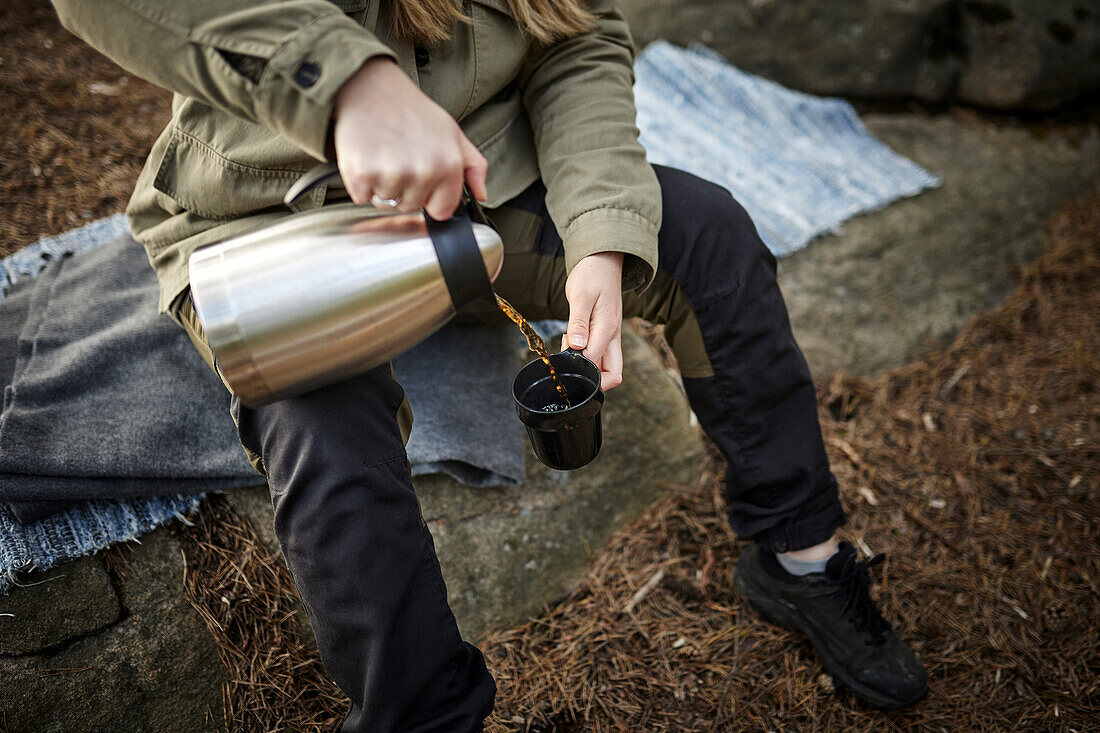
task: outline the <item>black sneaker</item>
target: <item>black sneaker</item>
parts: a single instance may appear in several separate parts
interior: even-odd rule
[[[882,561],[882,554],[866,562],[859,562],[854,547],[842,542],[839,550],[829,561],[825,572],[799,576],[789,575],[772,553],[752,544],[740,555],[735,574],[735,586],[767,621],[806,634],[818,654],[825,669],[837,683],[877,706],[894,709],[909,707],[927,694],[927,676],[921,662],[881,615],[868,593],[871,583],[868,569]]]

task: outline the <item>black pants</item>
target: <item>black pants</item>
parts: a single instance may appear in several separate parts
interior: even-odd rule
[[[277,534],[315,633],[327,671],[352,701],[344,728],[348,731],[477,731],[492,708],[495,686],[478,649],[462,641],[450,610],[433,543],[414,494],[398,419],[404,396],[387,366],[343,383],[252,410],[233,401],[242,444],[262,458],[271,490]],[[811,375],[793,337],[775,277],[776,262],[760,240],[749,217],[725,190],[677,170],[657,167],[664,207],[658,278],[648,292],[624,298],[624,313],[666,323],[666,334],[682,365],[688,399],[702,426],[726,457],[729,516],[734,530],[777,551],[806,547],[827,540],[844,519],[822,442]],[[561,240],[546,212],[542,184],[537,184],[490,215],[505,237],[506,257],[497,290],[534,318],[567,317]]]

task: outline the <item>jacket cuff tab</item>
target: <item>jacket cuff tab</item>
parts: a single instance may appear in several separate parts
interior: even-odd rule
[[[577,217],[566,227],[563,239],[567,272],[571,272],[574,266],[586,256],[601,252],[621,252],[625,254],[622,286],[625,293],[634,290],[641,291],[648,287],[654,276],[657,264],[657,226],[641,215],[630,210],[601,208],[586,212]]]
[[[297,33],[272,56],[260,85],[261,114],[274,129],[297,144],[313,157],[321,161],[325,159],[332,110],[337,92],[347,79],[372,57],[383,55],[396,59],[393,51],[345,15],[320,17]]]

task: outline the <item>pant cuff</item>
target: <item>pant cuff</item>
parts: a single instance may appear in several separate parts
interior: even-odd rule
[[[831,499],[823,506],[815,506],[811,512],[806,515],[789,520],[754,535],[753,540],[763,548],[775,553],[794,551],[817,545],[829,539],[839,527],[847,523],[847,517],[837,495],[836,482],[832,479]]]

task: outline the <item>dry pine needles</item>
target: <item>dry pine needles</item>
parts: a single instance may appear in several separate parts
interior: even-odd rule
[[[489,731],[711,731],[793,729],[1088,730],[1100,711],[1100,631],[1096,611],[1100,573],[1096,502],[1100,476],[1100,410],[1094,397],[1100,373],[1097,315],[1100,309],[1100,202],[1067,210],[1053,221],[1046,253],[1023,273],[1018,289],[1001,307],[974,320],[947,350],[872,381],[838,377],[821,390],[823,430],[851,519],[843,534],[866,553],[888,552],[876,596],[930,668],[931,695],[912,710],[884,714],[834,690],[805,641],[760,622],[733,590],[732,567],[743,544],[727,527],[721,497],[721,462],[712,452],[696,488],[659,501],[601,550],[568,599],[523,626],[491,635],[480,643],[499,685],[497,707]],[[192,533],[189,591],[220,645],[234,680],[227,690],[227,725],[233,730],[334,730],[345,705],[324,675],[292,613],[290,578],[224,504],[215,503]]]

